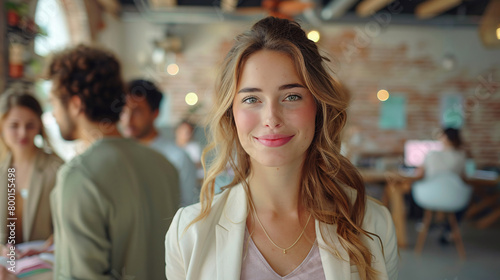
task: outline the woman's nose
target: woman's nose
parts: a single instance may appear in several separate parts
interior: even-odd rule
[[[269,105],[265,107],[264,112],[265,110],[264,115],[263,121],[265,126],[271,128],[271,129],[281,127],[283,123],[282,118],[282,113],[279,104],[271,103]]]
[[[20,126],[18,129],[18,133],[21,138],[24,138],[27,134],[27,130],[29,129],[23,126]]]

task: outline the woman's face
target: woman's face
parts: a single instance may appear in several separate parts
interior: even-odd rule
[[[11,149],[21,149],[34,147],[34,137],[41,132],[41,122],[38,116],[31,109],[21,106],[14,106],[8,113],[2,124],[2,137],[7,146]]]
[[[302,164],[308,148],[313,140],[315,128],[316,106],[315,100],[299,76],[290,57],[282,52],[262,50],[251,55],[244,64],[233,103],[233,110],[234,118],[240,143],[251,159],[252,164],[258,164],[270,167],[277,167],[292,164]]]

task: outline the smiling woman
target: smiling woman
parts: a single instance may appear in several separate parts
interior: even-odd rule
[[[259,165],[276,167],[296,161],[296,165],[301,165],[305,158],[305,152],[310,145],[314,136],[316,109],[316,103],[313,96],[305,86],[296,71],[292,60],[288,55],[276,51],[262,50],[249,57],[244,66],[238,88],[238,92],[233,101],[233,115],[240,143],[249,156],[254,169]]]
[[[215,152],[216,156],[207,168],[199,204],[180,209],[174,218],[166,237],[166,274],[168,279],[305,279],[397,279],[397,247],[392,219],[387,209],[366,196],[360,175],[349,161],[340,154],[340,134],[346,121],[349,96],[331,76],[326,66],[327,59],[319,54],[316,44],[309,39],[297,23],[288,20],[269,17],[258,22],[248,31],[238,36],[235,44],[224,60],[217,83],[214,106],[209,119],[211,143],[203,153]],[[214,196],[215,177],[225,169],[228,163],[236,173],[234,179],[221,194]]]

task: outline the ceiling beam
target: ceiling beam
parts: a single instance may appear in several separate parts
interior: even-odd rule
[[[356,8],[356,12],[359,17],[366,17],[371,15],[375,13],[381,9],[385,7],[394,1],[395,0],[363,0]]]
[[[462,3],[462,0],[428,0],[418,5],[415,9],[415,13],[417,18],[421,19],[425,19],[432,18],[441,14],[444,12],[449,10],[457,6]]]
[[[343,17],[342,16],[358,1],[356,0],[332,0],[322,9],[321,13],[321,17],[326,20]]]

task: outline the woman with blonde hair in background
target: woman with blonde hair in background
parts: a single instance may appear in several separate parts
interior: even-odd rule
[[[38,240],[46,240],[44,248],[48,248],[52,243],[53,225],[51,216],[49,196],[55,184],[57,170],[64,163],[55,153],[49,153],[50,146],[44,130],[41,118],[43,111],[37,99],[27,92],[12,90],[0,95],[0,126],[1,130],[0,145],[0,219],[2,223],[0,230],[0,244],[14,245],[24,242]],[[39,134],[43,141],[44,149],[35,146],[35,138]],[[15,228],[12,232],[5,224],[13,221],[6,218],[15,218]],[[22,253],[19,257],[42,252],[35,250]],[[12,205],[8,201],[15,201],[15,211],[11,211],[7,208]]]
[[[201,203],[180,209],[175,216],[166,237],[166,275],[169,280],[190,279],[397,279],[397,246],[393,223],[387,209],[366,195],[361,177],[353,165],[340,154],[340,133],[346,121],[349,96],[331,76],[326,65],[327,58],[321,56],[315,43],[309,40],[299,24],[288,20],[269,17],[258,22],[248,31],[238,36],[234,45],[224,60],[217,84],[213,110],[210,117],[211,142],[204,153],[215,153],[215,159],[210,163],[201,192]],[[214,184],[216,176],[225,169],[227,161],[236,173],[234,179],[220,195],[214,196]]]

